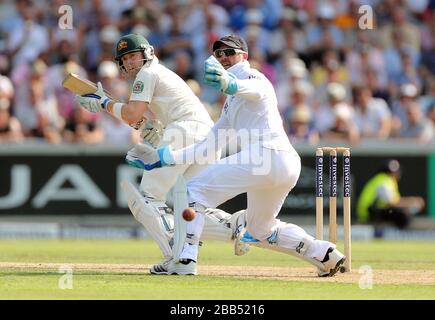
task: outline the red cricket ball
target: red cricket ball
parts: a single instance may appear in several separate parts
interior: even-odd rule
[[[196,214],[195,210],[191,208],[186,208],[182,213],[182,215],[183,219],[187,221],[191,221],[195,218]]]

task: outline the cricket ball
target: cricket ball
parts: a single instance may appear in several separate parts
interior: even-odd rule
[[[195,210],[191,208],[186,208],[182,213],[182,215],[183,219],[187,221],[191,221],[195,218],[196,214]]]

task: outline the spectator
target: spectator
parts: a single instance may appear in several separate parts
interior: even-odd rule
[[[423,113],[427,113],[429,109],[435,102],[435,76],[434,76],[428,79],[428,81],[426,94],[422,95],[418,100],[418,101],[422,108]]]
[[[428,109],[427,114],[427,118],[431,121],[433,126],[435,127],[435,101]]]
[[[315,88],[318,93],[317,96],[320,101],[318,102],[322,103],[326,97],[327,89],[328,85],[333,82],[341,84],[345,86],[348,84],[349,76],[347,68],[340,63],[338,52],[334,50],[327,50],[323,55],[322,60],[322,64],[316,65],[312,68],[311,77],[313,84]]]
[[[30,105],[34,110],[36,114],[36,124],[28,133],[29,137],[41,138],[52,144],[59,144],[62,140],[60,131],[63,126],[63,119],[59,115],[57,111],[57,103],[53,96],[49,97],[46,97],[45,92],[45,86],[38,70],[32,73],[32,79],[29,90],[30,98]]]
[[[47,92],[54,94],[57,102],[57,111],[62,119],[68,119],[72,113],[72,112],[75,107],[74,94],[67,89],[63,88],[62,83],[63,79],[70,73],[74,73],[80,76],[80,77],[87,78],[87,73],[77,62],[73,61],[73,57],[71,55],[66,62],[54,64],[47,68],[46,74],[44,76],[44,84]]]
[[[405,51],[400,52],[401,66],[401,70],[390,79],[390,84],[392,85],[399,86],[403,84],[410,83],[417,87],[417,88],[421,88],[421,80],[416,68],[412,61],[412,58],[409,52]]]
[[[254,49],[250,52],[250,56],[251,62],[252,67],[258,70],[264,74],[268,79],[274,86],[276,83],[276,71],[273,65],[269,64],[266,59],[265,55],[262,50]]]
[[[73,116],[66,124],[63,133],[64,140],[67,142],[74,142],[88,144],[96,144],[102,142],[104,139],[104,132],[95,119],[94,115],[83,108],[78,107],[73,111]]]
[[[107,143],[105,144],[124,145],[122,146],[136,144],[140,142],[140,135],[139,131],[134,129],[117,119],[105,113],[101,115],[101,117],[97,118],[96,126],[102,129],[103,134],[103,138],[102,142]]]
[[[355,124],[354,113],[352,106],[345,102],[346,94],[344,86],[338,83],[330,83],[327,88],[328,100],[328,104],[323,106],[318,112],[315,112],[315,128],[319,131],[321,139],[325,139],[333,141],[347,141],[351,143],[357,143],[359,140],[359,134]]]
[[[290,139],[291,143],[299,143],[313,145],[317,145],[319,139],[319,135],[317,131],[313,129],[311,124],[312,122],[311,111],[305,106],[300,106],[294,110],[291,114],[289,123],[285,122],[286,131]]]
[[[349,79],[351,86],[360,86],[365,85],[366,72],[370,70],[374,72],[376,77],[378,86],[382,88],[387,87],[387,75],[385,69],[385,61],[381,50],[378,49],[370,44],[359,44],[346,55],[346,62],[345,62],[349,75]]]
[[[290,105],[291,105],[292,90],[296,82],[304,81],[308,83],[308,71],[304,63],[301,59],[290,57],[285,62],[282,66],[283,73],[282,71],[280,74],[286,77],[279,80],[276,86],[276,91],[278,102],[278,107],[281,113],[283,113],[284,109]]]
[[[415,101],[418,93],[418,90],[416,86],[412,84],[405,84],[400,87],[399,95],[399,99],[394,101],[392,105],[393,120],[392,127],[392,134],[397,136],[402,128],[406,128],[408,125],[408,117],[407,110],[410,105]]]
[[[195,78],[193,70],[192,62],[192,58],[191,57],[186,51],[182,50],[173,53],[173,57],[171,60],[171,65],[172,65],[171,69],[184,80],[193,79]]]
[[[43,118],[60,130],[62,124],[53,124],[52,116],[69,121],[76,106],[73,101],[74,96],[60,85],[67,69],[93,81],[101,79],[98,69],[101,63],[112,59],[113,43],[124,33],[138,33],[149,38],[163,63],[186,79],[195,80],[201,84],[201,100],[213,106],[220,98],[220,93],[202,84],[203,63],[211,50],[210,45],[222,35],[236,32],[245,34],[251,48],[249,60],[254,64],[259,62],[261,71],[275,84],[280,112],[284,115],[284,109],[293,107],[291,103],[294,82],[300,80],[311,81],[316,93],[306,101],[315,119],[320,106],[328,104],[327,87],[333,81],[345,86],[348,98],[352,87],[369,87],[374,98],[383,98],[394,113],[393,132],[397,138],[408,124],[407,104],[418,99],[424,116],[432,105],[431,79],[435,74],[435,25],[433,1],[421,0],[415,1],[373,0],[368,2],[341,0],[310,1],[290,0],[283,1],[267,0],[249,0],[151,1],[141,0],[73,1],[73,28],[69,30],[60,29],[58,7],[64,3],[60,0],[19,0],[0,2],[0,74],[6,74],[14,82],[15,96],[10,111],[19,121],[27,137],[33,132],[42,137],[40,123]],[[43,76],[43,100],[48,102],[49,108],[43,102],[38,109],[31,102],[31,91],[38,92],[37,85],[32,88],[32,68],[36,60],[42,60],[48,67]],[[360,15],[358,8],[364,3],[374,7],[374,30],[360,30],[357,26]],[[114,84],[104,86],[114,95],[124,100],[128,94],[117,78],[103,80]],[[415,96],[408,97],[402,93],[402,86],[416,86]],[[59,109],[53,113],[39,109]]]
[[[47,86],[47,82],[45,78],[47,74],[47,65],[41,60],[37,60],[31,64],[22,64],[13,71],[11,78],[13,81],[16,93],[15,92],[14,114],[18,119],[22,125],[25,136],[30,136],[38,131],[37,136],[42,137],[42,128],[36,129],[41,125],[40,121],[43,113],[46,118],[46,122],[59,129],[63,123],[62,118],[58,111],[57,99],[53,92]]]
[[[306,48],[306,41],[305,36],[303,32],[297,25],[297,13],[294,9],[290,8],[285,8],[281,16],[279,23],[279,27],[271,31],[267,49],[269,56],[271,56],[273,61],[277,59],[284,54],[283,51],[289,50],[299,54],[305,52]]]
[[[120,101],[124,101],[124,99],[128,99],[130,94],[130,90],[127,84],[123,81],[119,79],[119,70],[117,65],[112,61],[103,61],[99,66],[97,72],[98,79],[102,82],[103,87],[109,92],[110,92],[113,97]]]
[[[235,31],[239,31],[245,27],[247,23],[247,15],[250,9],[259,9],[263,17],[262,22],[262,26],[267,29],[270,30],[274,29],[278,23],[282,12],[282,5],[281,1],[271,0],[266,0],[262,1],[258,0],[245,0],[242,5],[238,5],[232,8],[230,12],[230,22],[231,26]]]
[[[120,37],[122,33],[118,29],[115,25],[107,25],[102,28],[99,34],[99,40],[101,47],[101,51],[98,58],[98,62],[105,61],[112,61],[113,57],[113,47],[116,42]]]
[[[292,114],[297,110],[295,109],[303,108],[308,110],[311,123],[312,124],[312,110],[309,100],[313,92],[313,88],[308,82],[303,80],[299,80],[292,83],[292,89],[289,94],[288,103],[286,107],[281,113],[283,114],[283,118],[289,122],[291,122]],[[289,129],[284,126],[285,130]]]
[[[412,47],[414,51],[419,51],[421,42],[420,33],[417,27],[408,20],[408,13],[405,7],[399,4],[392,7],[392,21],[381,28],[380,35],[380,39],[382,44],[384,48],[392,47],[393,37],[393,33],[400,32],[404,42]]]
[[[399,182],[401,178],[401,172],[400,163],[393,159],[388,161],[380,167],[374,177],[370,178],[364,186],[358,199],[356,209],[359,222],[364,223],[373,223],[378,226],[385,223],[392,224],[401,229],[406,228],[410,223],[413,216],[421,211],[425,205],[425,201],[420,197],[402,197],[399,190]]]
[[[240,31],[240,35],[241,35],[245,38],[249,48],[253,48],[249,51],[259,51],[264,54],[266,53],[269,48],[269,41],[270,33],[267,29],[262,27],[262,22],[264,19],[262,12],[258,9],[251,8],[247,10],[245,14],[245,18],[246,26]]]
[[[172,59],[175,53],[177,53],[181,50],[183,50],[191,56],[193,56],[192,45],[192,40],[189,34],[182,29],[183,20],[181,16],[175,12],[170,12],[171,22],[170,28],[164,37],[159,50],[160,55],[162,60]]]
[[[431,76],[435,76],[435,22],[432,22],[432,26],[431,37],[432,37],[430,46],[427,46],[429,47],[423,49],[421,53],[421,59],[420,64],[422,76],[426,78],[426,77]],[[431,20],[435,20],[435,14],[432,15],[434,16]]]
[[[391,112],[386,103],[383,99],[374,98],[370,89],[366,87],[356,87],[354,90],[354,104],[356,109],[355,116],[355,121],[361,136],[361,138],[368,138],[385,139],[389,137],[391,132],[392,120]]]
[[[11,115],[11,102],[13,98],[14,94],[12,83],[7,77],[0,75],[0,143],[9,142],[18,142],[22,141],[24,137],[21,128],[21,124],[16,118]]]
[[[310,26],[306,29],[306,33],[308,48],[308,50],[314,53],[320,51],[335,49],[341,49],[344,43],[343,32],[334,24],[334,20],[336,17],[336,13],[332,5],[325,1],[322,1],[317,8],[317,16],[318,20],[315,24]]]
[[[384,84],[381,84],[378,76],[378,72],[372,69],[369,69],[364,71],[364,78],[363,83],[366,87],[370,89],[372,93],[374,98],[380,98],[387,102],[389,105],[391,98],[388,90],[388,86],[384,86]]]
[[[309,99],[313,92],[312,86],[308,82],[301,80],[298,81],[295,81],[292,85],[292,90],[290,93],[290,98],[289,103],[286,108],[282,112],[284,121],[286,122],[284,126],[287,132],[290,132],[291,126],[290,128],[287,124],[291,123],[294,114],[298,109],[302,109],[307,110],[297,117],[304,115],[307,111],[308,115],[304,118],[309,118],[309,125],[312,126],[313,124],[313,117]]]
[[[393,30],[392,33],[392,45],[384,49],[384,61],[388,62],[385,66],[389,82],[390,81],[394,81],[395,77],[403,72],[402,65],[401,65],[404,54],[411,59],[412,65],[416,68],[418,64],[420,57],[419,51],[414,48],[404,41],[404,37],[403,33],[399,30]]]
[[[49,40],[46,27],[41,25],[37,21],[37,9],[32,0],[18,0],[16,3],[16,8],[18,15],[19,23],[16,24],[14,29],[10,31],[7,43],[7,50],[8,54],[11,58],[13,67],[16,67],[24,63],[30,63],[37,59],[40,54],[49,49]]]
[[[401,140],[405,139],[424,144],[430,141],[434,136],[434,127],[432,123],[423,113],[420,106],[417,102],[412,102],[407,108],[407,115],[408,119],[407,122],[407,126],[401,128],[398,136]]]

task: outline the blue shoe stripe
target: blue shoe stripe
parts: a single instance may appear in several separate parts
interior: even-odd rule
[[[243,236],[240,240],[240,242],[241,242],[251,243],[260,242],[259,240],[254,238],[250,235],[248,231],[246,231]]]

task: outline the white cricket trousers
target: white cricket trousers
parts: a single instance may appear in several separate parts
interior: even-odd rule
[[[335,246],[327,241],[317,240],[300,227],[294,224],[282,222],[276,218],[288,194],[296,184],[301,170],[301,161],[299,156],[293,153],[262,148],[262,152],[251,153],[249,149],[240,152],[223,159],[211,165],[187,183],[189,202],[195,202],[207,208],[214,208],[239,194],[246,192],[247,196],[246,230],[255,238],[263,242],[266,241],[279,247],[304,256],[322,261],[329,247]],[[195,219],[187,223],[187,232],[192,234],[199,240],[204,223],[202,215],[198,215]],[[197,261],[197,246],[186,246],[192,250],[183,251],[180,257],[193,259]],[[245,159],[251,159],[251,163],[244,163]],[[259,166],[254,164],[261,164],[262,169],[258,170]]]
[[[254,238],[264,240],[274,232],[279,222],[276,218],[288,194],[296,184],[300,174],[301,168],[300,158],[297,154],[260,147],[260,152],[250,152],[255,148],[243,150],[226,158],[222,159],[211,165],[187,183],[189,202],[196,202],[206,207],[215,208],[226,201],[242,193],[247,193],[247,229]]]

